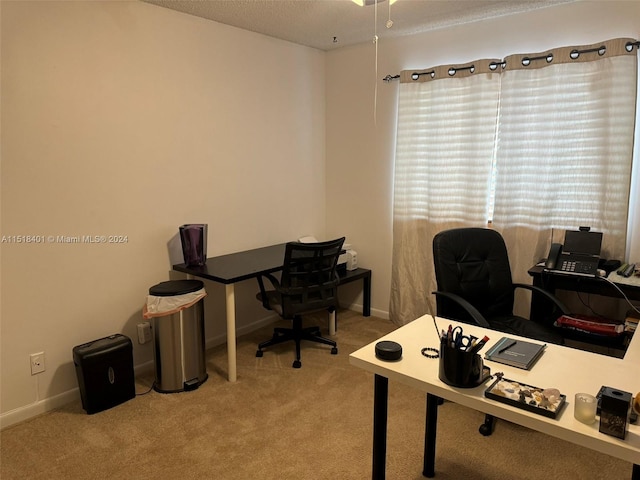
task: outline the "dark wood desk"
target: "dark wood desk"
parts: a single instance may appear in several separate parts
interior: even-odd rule
[[[534,266],[527,271],[533,280],[533,285],[541,288],[551,293],[555,293],[558,290],[563,290],[590,293],[611,297],[624,298],[616,286],[631,300],[640,300],[640,285],[634,285],[614,282],[615,286],[605,279],[598,277],[588,277],[569,275],[546,271],[543,266]],[[532,296],[530,318],[538,320],[543,319],[547,311],[545,302],[541,300],[534,294]]]
[[[629,300],[640,300],[640,286],[622,282],[630,281],[614,274],[610,275],[615,281],[613,286],[609,278],[577,276],[547,271],[543,266],[533,266],[528,272],[532,277],[534,285],[554,294],[559,290],[582,292],[616,298],[624,298],[622,292]],[[568,331],[564,334],[568,344],[580,348],[616,356],[623,354],[626,349],[630,335],[626,334],[610,338]],[[548,320],[553,312],[551,303],[543,298],[539,294],[533,293],[531,298],[530,315],[531,319],[544,322]]]
[[[225,285],[226,305],[228,372],[228,381],[235,382],[237,378],[236,359],[236,327],[235,304],[235,283],[257,277],[262,274],[271,273],[281,270],[284,258],[286,243],[208,258],[204,266],[188,266],[184,264],[173,265],[173,270],[181,272],[194,277],[199,277]],[[340,278],[340,285],[359,280],[363,280],[363,316],[370,316],[371,288],[371,270],[362,268],[345,272]]]

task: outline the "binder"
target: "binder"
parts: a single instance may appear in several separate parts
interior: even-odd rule
[[[507,337],[502,337],[493,347],[486,352],[485,359],[527,370],[530,370],[534,364],[542,354],[547,345],[522,340],[518,340]]]

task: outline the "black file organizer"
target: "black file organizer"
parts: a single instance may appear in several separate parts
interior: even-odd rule
[[[478,386],[485,382],[491,375],[490,368],[484,366],[482,358],[479,354],[467,351],[457,348],[451,347],[446,340],[442,340],[440,346],[439,379],[450,386],[462,388],[473,388]]]

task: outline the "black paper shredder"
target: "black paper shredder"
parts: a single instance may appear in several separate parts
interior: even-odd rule
[[[135,397],[135,384],[133,364],[133,348],[131,339],[125,335],[115,334],[110,336],[77,346],[73,348],[73,358],[79,386],[83,409],[89,414],[100,412],[125,402]]]

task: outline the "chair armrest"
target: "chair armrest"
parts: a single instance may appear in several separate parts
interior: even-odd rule
[[[256,277],[259,285],[260,291],[260,296],[262,300],[263,307],[266,309],[271,310],[268,300],[268,295],[267,295],[263,279],[265,276],[270,282],[276,291],[280,291],[280,283],[276,277],[269,273],[263,273]]]
[[[554,304],[564,314],[569,314],[570,312],[569,308],[562,302],[552,294],[541,288],[533,285],[524,284],[518,283],[513,283],[514,288],[523,288],[542,295]]]
[[[435,291],[431,292],[437,296],[448,298],[453,301],[463,308],[473,319],[478,325],[487,328],[491,328],[489,324],[482,314],[474,307],[467,301],[461,297],[455,294],[446,292]]]

